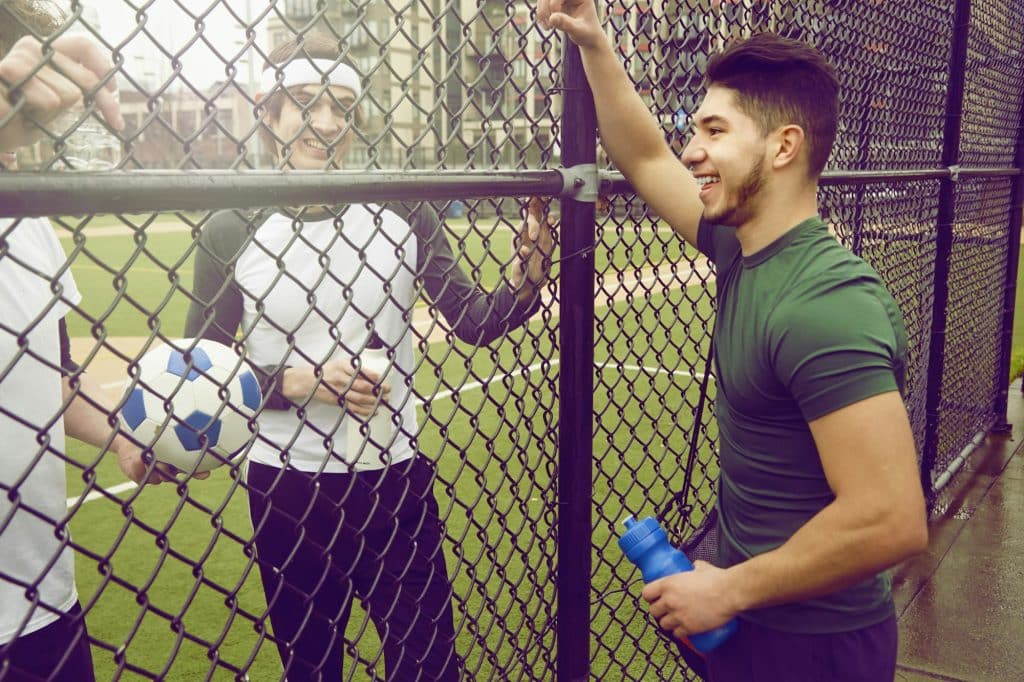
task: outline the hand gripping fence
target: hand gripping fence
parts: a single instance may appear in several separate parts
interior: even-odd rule
[[[48,677],[54,664],[74,665],[87,647],[97,679],[585,679],[695,679],[671,645],[657,636],[640,602],[637,578],[614,545],[617,524],[626,514],[664,508],[680,490],[670,539],[680,544],[715,504],[717,423],[710,408],[696,413],[714,314],[715,270],[638,197],[601,151],[592,106],[575,48],[536,25],[534,3],[487,0],[345,0],[70,2],[64,17],[43,25],[16,0],[0,0],[0,44],[5,52],[29,35],[41,64],[0,83],[10,106],[0,110],[0,134],[26,124],[16,172],[0,172],[0,428],[7,453],[0,474],[0,680]],[[605,30],[674,149],[683,150],[709,56],[751,31],[773,30],[817,45],[835,66],[842,88],[839,132],[818,199],[838,239],[878,269],[901,306],[909,336],[906,396],[932,511],[945,511],[949,485],[983,435],[1004,428],[1022,199],[1022,1],[946,0],[923,3],[600,0]],[[259,96],[264,64],[284,42],[323,37],[362,79],[358,98],[318,88],[343,117],[349,147],[342,169],[304,170],[301,161],[330,144],[318,105],[298,90],[279,93],[293,128]],[[200,454],[225,461],[203,480],[185,471],[177,483],[137,487],[117,463],[134,406],[156,424],[138,462],[153,473],[152,439],[190,432]],[[32,78],[67,68],[53,53],[86,37],[110,63],[68,119],[40,115],[28,96]],[[262,396],[251,413],[220,368],[182,338],[218,340],[241,355],[225,371],[251,370]],[[521,233],[531,197],[558,197],[533,209],[556,223],[550,251]],[[164,342],[181,345],[175,378],[153,375],[146,362]],[[116,81],[124,129],[104,123],[105,86]],[[373,428],[352,411],[361,386],[377,410]],[[214,414],[195,422],[170,408],[189,399]],[[537,287],[518,288],[515,271],[525,262],[541,272]],[[233,424],[243,425],[240,453],[216,449]],[[57,353],[60,318],[67,328],[67,358]],[[32,654],[39,632],[61,645]],[[135,405],[134,390],[157,396]]]

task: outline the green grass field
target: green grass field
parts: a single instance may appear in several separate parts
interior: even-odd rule
[[[419,395],[430,395],[457,385],[468,387],[419,411],[421,449],[439,464],[438,496],[449,536],[446,552],[454,584],[459,647],[471,678],[501,678],[506,670],[549,679],[554,662],[543,653],[553,649],[558,404],[557,324],[538,315],[529,327],[488,348],[432,343],[414,382]],[[246,670],[253,681],[280,677],[276,648],[253,628],[265,605],[256,570],[244,546],[251,535],[245,492],[233,471],[223,469],[180,490],[164,485],[82,503],[68,513],[78,553],[77,580],[92,636],[104,644],[94,647],[98,679],[233,679],[236,670]],[[593,587],[598,598],[591,607],[592,669],[599,679],[645,679],[683,675],[666,648],[658,643],[638,604],[638,575],[621,561],[615,542],[616,524],[628,513],[652,513],[662,494],[679,486],[679,464],[697,388],[690,375],[654,372],[653,367],[686,372],[698,354],[690,339],[705,337],[692,312],[708,315],[708,291],[702,286],[668,289],[656,284],[650,294],[639,288],[610,307],[598,307],[595,386]],[[140,336],[156,328],[169,337],[181,336],[192,273],[192,235],[187,231],[165,231],[182,222],[175,216],[130,217],[135,233],[108,234],[124,222],[107,216],[57,225],[67,251],[75,254],[72,268],[84,298],[85,317],[69,317],[72,336],[88,338],[99,324],[110,337]],[[614,234],[610,224],[594,257],[598,273],[613,269],[631,276],[693,257],[679,239],[650,227]],[[471,230],[465,221],[449,221],[455,244],[490,286],[499,280],[513,226],[494,223]],[[109,488],[125,481],[115,464],[88,447],[72,443],[71,453],[79,465],[69,467],[68,498],[84,493],[87,479]],[[363,612],[355,607],[347,633],[361,660],[347,659],[346,679],[367,679],[383,671],[376,634]],[[1015,316],[1011,377],[1024,372],[1024,315]],[[1023,305],[1024,275],[1018,277],[1018,305]],[[703,487],[694,493],[705,500],[711,493]],[[614,291],[614,278],[603,289]]]
[[[1010,368],[1010,380],[1012,381],[1024,374],[1024,267],[1018,267],[1016,290],[1016,298],[1012,340],[1012,346]]]
[[[437,492],[450,541],[445,549],[454,583],[458,645],[471,679],[503,678],[505,671],[526,671],[528,677],[551,678],[553,662],[543,653],[553,648],[558,405],[557,322],[538,314],[529,327],[488,348],[431,343],[414,381],[418,394],[428,396],[455,385],[467,387],[420,410],[420,449],[438,463]],[[79,503],[69,521],[78,553],[77,580],[92,636],[105,644],[94,648],[98,679],[160,677],[171,680],[232,679],[236,670],[246,670],[252,680],[276,680],[281,673],[274,645],[259,636],[252,623],[265,609],[258,575],[244,545],[251,536],[245,493],[234,471],[224,469],[178,490],[165,485]],[[617,523],[629,513],[652,513],[660,497],[681,484],[680,462],[698,385],[687,373],[699,353],[690,339],[707,339],[694,309],[707,319],[710,299],[704,286],[667,288],[657,283],[598,311],[595,384],[595,439],[593,585],[601,599],[591,607],[595,674],[608,679],[682,676],[677,664],[643,618],[636,573],[622,563],[614,540]],[[69,317],[71,336],[89,337],[98,323],[112,337],[147,335],[154,328],[173,338],[181,335],[191,277],[192,237],[187,231],[98,235],[118,222],[107,217],[72,231],[58,226],[67,252],[77,251],[71,266],[84,298],[85,317]],[[611,266],[628,275],[654,265],[685,262],[682,241],[650,226],[607,235],[594,255],[598,273]],[[459,246],[490,286],[498,281],[511,238],[510,225],[494,225],[471,231],[465,222],[449,221]],[[125,480],[110,457],[99,459],[95,449],[76,444],[69,447],[79,466],[69,466],[68,498],[82,494],[87,479],[109,488]],[[347,660],[346,679],[369,679],[368,670],[383,671],[376,634],[363,612],[355,608],[347,632],[362,661]],[[151,225],[174,225],[174,217],[159,217]]]

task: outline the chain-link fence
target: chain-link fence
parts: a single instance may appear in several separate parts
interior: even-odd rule
[[[717,427],[709,407],[697,412],[714,318],[714,272],[604,164],[577,54],[535,24],[533,3],[483,0],[343,0],[72,2],[64,19],[41,31],[15,0],[0,0],[1,38],[33,33],[47,46],[85,32],[114,64],[72,117],[43,122],[39,141],[18,151],[19,173],[0,173],[0,265],[47,288],[38,306],[4,289],[0,380],[3,427],[32,444],[3,469],[0,556],[35,546],[34,574],[17,565],[0,576],[31,608],[12,616],[1,642],[24,636],[69,604],[53,602],[49,581],[71,554],[98,679],[306,679],[310,657],[350,679],[407,679],[459,670],[466,679],[681,679],[693,676],[638,603],[639,577],[614,544],[622,517],[661,511],[678,541],[714,504]],[[673,146],[682,150],[709,55],[751,31],[772,30],[816,44],[836,66],[843,86],[839,133],[819,201],[837,236],[883,274],[903,312],[909,337],[907,401],[932,507],[943,509],[942,491],[981,436],[1005,422],[1010,327],[1020,235],[1024,4],[1015,0],[902,2],[600,1],[609,36]],[[326,163],[333,141],[289,132],[270,105],[263,68],[280,44],[324,34],[362,84],[351,103],[331,90],[327,98],[343,109],[350,146],[341,171],[301,172],[303,157]],[[155,438],[190,436],[198,453],[229,460],[204,480],[137,489],[104,449],[57,437],[62,414],[72,435],[76,394],[120,411],[124,425]],[[518,256],[527,197],[561,196],[550,278],[535,290],[510,275],[542,249]],[[322,403],[355,389],[356,377],[331,374],[339,357],[373,370],[375,352],[391,393],[374,397],[377,423]],[[36,337],[63,313],[70,341],[70,397],[36,396],[35,377],[63,364]],[[19,256],[18,241],[40,229],[36,216],[49,216],[64,253],[48,262]],[[116,78],[124,127],[116,132],[102,121],[103,84]],[[244,349],[247,363],[216,359],[214,348],[177,341],[198,335]],[[320,115],[298,91],[281,95],[309,128]],[[64,486],[60,507],[36,505],[37,485]],[[248,366],[264,391],[261,409],[246,390]],[[6,644],[0,646],[0,679],[15,679]],[[0,130],[21,114],[17,97]],[[58,405],[43,415],[21,403]],[[180,412],[189,399],[203,418]],[[224,446],[233,428],[244,445]]]

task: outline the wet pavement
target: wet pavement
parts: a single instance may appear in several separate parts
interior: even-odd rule
[[[929,551],[899,566],[892,576],[901,637],[896,680],[911,682],[935,680],[981,682],[1024,682],[1024,451],[1018,451],[1024,444],[1024,398],[1019,380],[1011,384],[1008,411],[1011,433],[988,436],[971,455],[962,474],[951,483],[948,511],[931,521]]]

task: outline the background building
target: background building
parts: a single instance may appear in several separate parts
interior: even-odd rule
[[[337,37],[347,50],[348,59],[364,77],[367,88],[362,104],[367,124],[362,133],[365,143],[349,157],[352,165],[383,168],[474,167],[524,166],[540,162],[542,155],[553,153],[551,104],[559,99],[549,92],[557,57],[549,58],[529,18],[530,6],[525,2],[508,3],[501,0],[462,0],[456,5],[437,0],[409,4],[398,13],[386,2],[369,2],[359,5],[347,0],[329,0],[321,11],[316,0],[285,0],[282,13],[267,17],[268,47],[272,49],[297,33],[313,28]]]
[[[185,168],[270,167],[270,156],[256,136],[254,96],[267,52],[290,38],[315,29],[335,38],[368,87],[360,105],[365,123],[349,158],[350,167],[393,169],[539,167],[559,163],[558,120],[561,110],[561,38],[534,26],[534,2],[497,0],[419,0],[398,8],[382,0],[282,0],[269,4],[235,0],[195,14],[180,4],[156,1],[140,15],[123,3],[101,13],[90,1],[78,6],[87,31],[103,38],[122,61],[118,75],[127,127],[125,135],[125,168]],[[922,94],[930,111],[946,95],[941,69],[894,59],[893,47],[883,39],[855,39],[855,9],[822,0],[794,3],[769,0],[601,0],[606,27],[640,93],[657,116],[668,138],[681,150],[692,114],[699,104],[708,57],[737,38],[759,30],[778,30],[821,46],[836,62],[842,80],[844,113],[833,165],[862,167],[873,162],[919,163],[936,160],[941,120],[914,120],[911,136],[898,121],[903,111],[921,107]],[[856,65],[935,82],[929,91],[893,87],[891,78],[880,88],[864,78],[849,80]],[[37,151],[22,155],[23,167],[44,163],[53,142],[44,142]],[[179,36],[183,26],[194,26],[197,36]],[[856,36],[889,34],[879,28]],[[850,40],[863,42],[860,50],[850,50]]]

